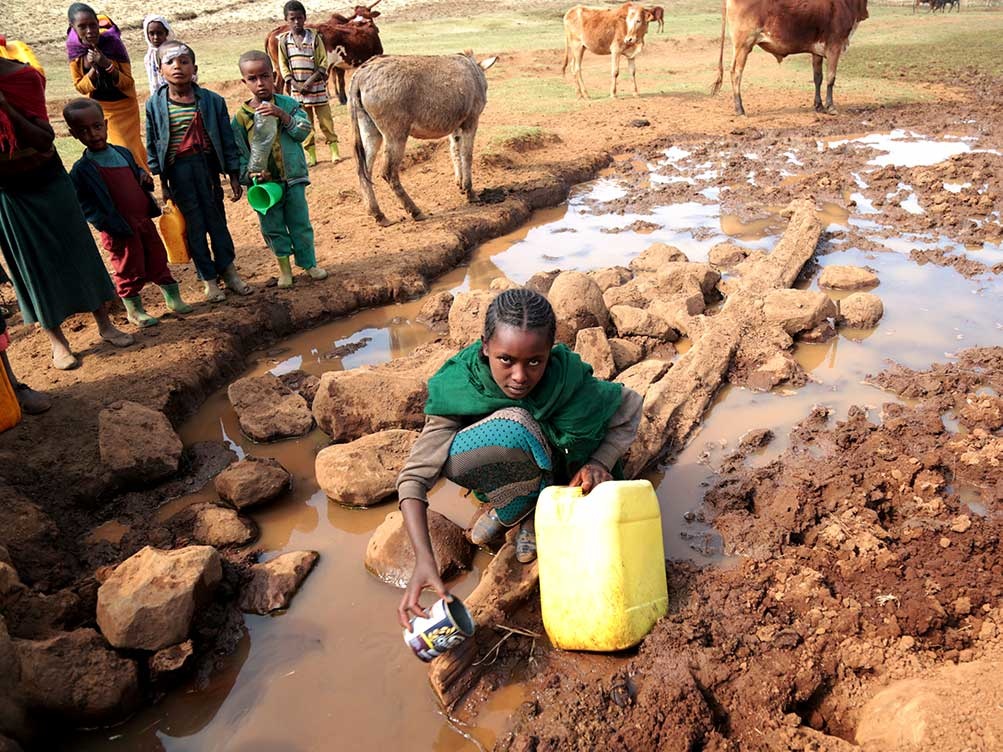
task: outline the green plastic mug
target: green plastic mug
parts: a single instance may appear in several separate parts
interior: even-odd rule
[[[273,182],[268,182],[260,183],[256,182],[248,188],[247,197],[248,202],[253,209],[264,215],[283,198],[283,187],[281,183]]]

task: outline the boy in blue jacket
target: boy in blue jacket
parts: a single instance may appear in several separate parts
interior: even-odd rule
[[[206,300],[216,303],[226,298],[218,283],[220,276],[229,289],[241,295],[250,294],[251,288],[239,275],[234,265],[235,251],[232,237],[228,231],[219,174],[228,174],[232,194],[231,201],[239,201],[243,191],[239,178],[240,165],[224,98],[193,83],[197,71],[195,52],[186,44],[172,40],[163,43],[157,50],[161,74],[166,81],[146,102],[146,127],[148,162],[152,174],[161,175],[164,200],[172,198],[185,218],[189,252],[204,283]],[[211,254],[207,234],[212,244]]]
[[[312,126],[302,107],[292,98],[275,93],[275,76],[271,60],[264,52],[253,50],[242,54],[238,62],[243,81],[253,96],[236,113],[231,124],[239,155],[242,181],[248,186],[255,179],[282,183],[283,189],[282,198],[259,218],[261,229],[267,243],[277,258],[279,269],[278,287],[289,287],[293,285],[290,257],[315,280],[327,278],[327,271],[316,266],[313,228],[310,222],[305,190],[310,181],[302,144],[312,132]],[[248,174],[255,114],[278,119],[278,132],[272,144],[266,168],[254,174]]]
[[[141,327],[155,326],[159,321],[144,310],[140,293],[147,282],[160,286],[169,310],[179,313],[190,313],[193,309],[181,299],[178,285],[168,268],[166,251],[151,218],[160,215],[160,210],[150,192],[153,188],[152,178],[139,167],[129,149],[108,143],[107,121],[101,106],[95,99],[75,99],[64,108],[63,115],[71,134],[86,147],[82,157],[73,165],[71,175],[81,207],[88,221],[99,231],[103,247],[110,255],[117,291],[123,302],[130,322]]]

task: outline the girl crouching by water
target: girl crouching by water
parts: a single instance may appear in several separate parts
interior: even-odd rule
[[[397,480],[400,506],[417,561],[398,610],[401,625],[407,628],[410,615],[427,616],[418,599],[426,586],[445,598],[446,590],[435,564],[427,522],[427,492],[442,475],[466,488],[491,508],[475,520],[469,536],[476,545],[486,544],[512,526],[520,525],[515,542],[518,561],[528,564],[537,557],[532,513],[541,490],[552,483],[581,486],[585,494],[598,484],[619,475],[619,460],[635,438],[641,415],[642,397],[624,386],[595,379],[591,367],[565,345],[554,345],[556,322],[553,310],[544,296],[525,288],[502,291],[487,309],[483,337],[446,362],[429,381],[425,426]]]

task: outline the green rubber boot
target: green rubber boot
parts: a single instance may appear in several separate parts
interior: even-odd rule
[[[318,163],[315,146],[311,146],[309,147],[305,147],[305,151],[307,160],[308,167],[315,167]]]
[[[341,161],[341,158],[339,150],[339,146],[337,142],[329,144],[331,158],[331,162],[334,163]]]
[[[181,314],[193,313],[193,307],[184,301],[181,297],[178,283],[166,285],[160,286],[167,308],[173,312]]]
[[[127,313],[127,318],[130,323],[142,328],[150,327],[159,324],[159,319],[148,314],[144,310],[140,296],[133,296],[135,297],[122,298],[123,303]]]
[[[278,288],[290,288],[293,284],[293,280],[290,257],[286,256],[276,256],[279,269],[279,276],[277,284]]]

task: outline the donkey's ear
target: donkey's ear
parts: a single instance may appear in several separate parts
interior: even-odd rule
[[[484,70],[491,68],[498,60],[497,56],[493,56],[484,60],[479,63],[480,67]]]

